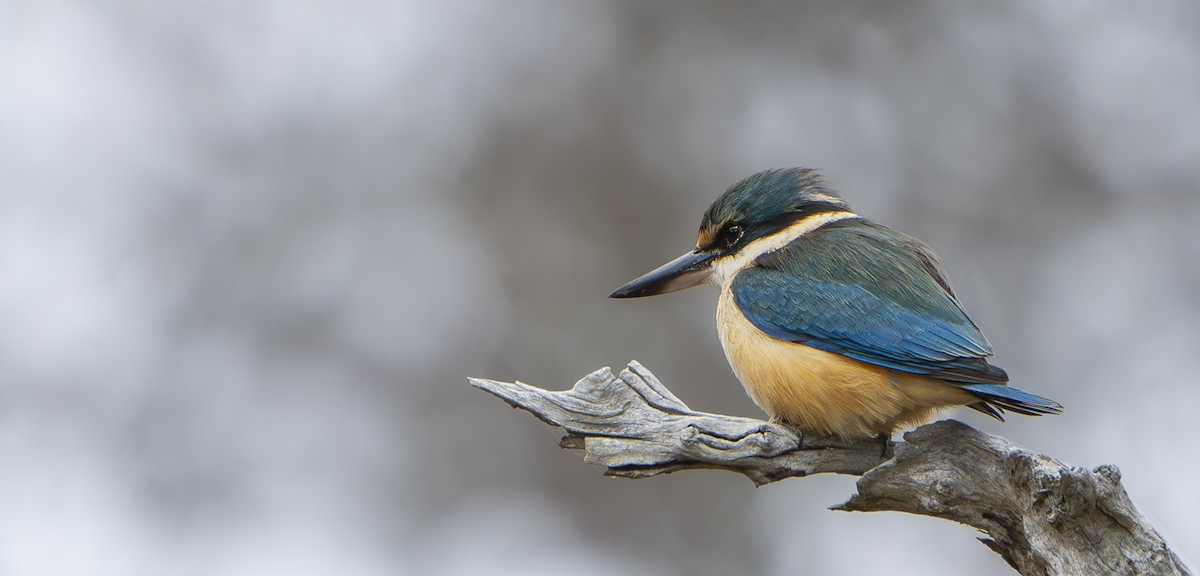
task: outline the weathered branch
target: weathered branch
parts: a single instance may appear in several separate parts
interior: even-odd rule
[[[936,422],[906,433],[903,442],[883,446],[878,440],[847,443],[830,438],[815,438],[778,424],[760,420],[698,412],[691,409],[635,361],[617,376],[606,367],[580,380],[570,391],[549,391],[524,384],[471,378],[471,383],[567,432],[559,446],[583,450],[585,461],[606,466],[608,475],[639,478],[697,468],[732,470],[748,477],[758,485],[819,472],[858,475],[857,494],[833,509],[849,511],[899,511],[948,519],[975,527],[988,536],[980,539],[1021,574],[1147,574],[1180,575],[1191,573],[1135,508],[1121,485],[1119,472],[1114,465],[1085,470],[1015,447],[1010,443],[955,421]]]

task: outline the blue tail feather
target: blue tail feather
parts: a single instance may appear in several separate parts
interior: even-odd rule
[[[967,407],[994,418],[1003,422],[1004,421],[1003,412],[989,403],[982,401],[966,404]]]
[[[1064,409],[1060,404],[1052,400],[1038,396],[1008,385],[990,384],[969,384],[961,385],[962,389],[974,395],[988,406],[1025,415],[1059,414]],[[979,410],[996,418],[997,415],[984,410]]]

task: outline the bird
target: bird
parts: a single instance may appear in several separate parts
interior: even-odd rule
[[[636,298],[670,293],[706,283],[720,289],[715,317],[719,339],[733,372],[753,401],[775,421],[806,432],[849,440],[877,437],[886,443],[897,430],[928,422],[947,409],[962,405],[1002,421],[1004,412],[1032,415],[1060,414],[1061,404],[1010,386],[1006,371],[990,363],[992,345],[964,310],[933,250],[920,240],[857,215],[815,168],[766,169],[740,180],[718,197],[704,213],[694,249],[611,292],[610,298]]]

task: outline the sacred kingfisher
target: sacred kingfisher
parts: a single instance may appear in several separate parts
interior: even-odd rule
[[[674,292],[706,282],[720,289],[716,317],[720,341],[733,371],[755,403],[773,418],[807,431],[850,439],[889,436],[897,429],[927,422],[940,409],[963,405],[1001,420],[1004,411],[1033,415],[1060,413],[1060,404],[1009,386],[1007,372],[988,363],[993,347],[964,311],[932,250],[923,242],[858,216],[814,169],[794,168],[762,171],[729,187],[704,213],[695,249],[613,291],[611,298],[634,298]]]

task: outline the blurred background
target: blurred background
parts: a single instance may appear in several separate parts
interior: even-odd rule
[[[956,418],[1079,466],[1117,464],[1134,501],[1193,567],[1200,558],[1194,422],[1200,387],[1193,365],[1200,337],[1200,4],[1193,2],[789,2],[186,0],[0,0],[0,575],[523,574],[1008,574],[1008,567],[965,527],[909,515],[831,513],[853,490],[853,477],[813,477],[758,488],[730,473],[694,472],[642,481],[613,480],[556,445],[558,433],[466,384],[471,375],[564,389],[594,369],[640,360],[695,409],[759,417],[728,368],[712,326],[716,291],[707,289],[638,301],[606,300],[608,291],[690,248],[703,210],[727,185],[763,167],[820,166],[858,212],[926,240],[938,250],[956,288],[1018,386],[1066,404],[1063,416],[994,422],[964,410]]]

